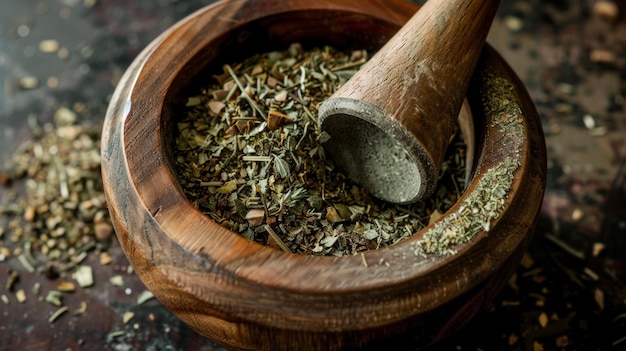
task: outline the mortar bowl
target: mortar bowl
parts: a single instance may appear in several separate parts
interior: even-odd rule
[[[186,199],[172,170],[176,114],[203,82],[224,63],[235,62],[257,53],[283,49],[295,41],[306,47],[326,45],[377,50],[418,10],[418,6],[401,0],[367,1],[342,0],[256,1],[231,0],[217,3],[197,11],[159,36],[140,54],[122,77],[107,112],[102,139],[102,168],[107,202],[120,244],[139,277],[162,304],[199,333],[231,350],[294,350],[415,349],[432,344],[462,327],[492,300],[516,268],[532,236],[544,194],[546,178],[546,150],[539,117],[523,85],[503,59],[490,47],[486,45],[467,95],[474,126],[473,174],[460,200],[436,222],[395,245],[346,257],[325,257],[290,254],[252,242],[208,219]],[[429,252],[436,245],[446,245],[444,254]]]

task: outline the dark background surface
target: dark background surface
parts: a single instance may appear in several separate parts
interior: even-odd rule
[[[488,40],[504,56],[525,83],[539,111],[545,128],[549,170],[548,187],[537,231],[523,265],[487,311],[477,317],[464,329],[433,349],[442,350],[590,350],[626,349],[626,191],[626,118],[623,105],[626,94],[626,1],[607,2],[618,5],[617,18],[602,16],[597,0],[504,0]],[[112,92],[122,73],[144,46],[179,19],[213,0],[181,0],[1,0],[0,5],[0,164],[7,160],[19,144],[30,137],[27,119],[32,115],[42,122],[51,121],[54,112],[63,106],[75,110],[81,118],[101,125]],[[0,301],[0,350],[217,350],[221,349],[189,329],[154,299],[138,306],[137,297],[146,288],[128,268],[128,262],[115,241],[109,251],[115,263],[102,267],[93,256],[87,259],[96,271],[96,285],[78,290],[64,299],[71,312],[86,301],[88,310],[82,315],[67,314],[51,325],[47,319],[57,308],[32,296],[30,286],[39,281],[42,291],[53,289],[56,283],[40,274],[29,274],[12,258],[0,263],[0,290],[12,269],[20,273],[18,287],[24,289],[29,297],[23,305],[17,302],[13,291],[0,291],[9,298],[9,305]],[[54,39],[68,52],[67,56],[40,51],[39,42]],[[18,83],[29,76],[38,79],[37,87],[25,89]],[[125,278],[123,287],[109,285],[109,277],[120,274]],[[123,315],[130,310],[135,316],[126,324]],[[8,219],[0,215],[0,227],[8,226]],[[9,191],[0,186],[0,197]],[[599,253],[592,249],[604,246]]]

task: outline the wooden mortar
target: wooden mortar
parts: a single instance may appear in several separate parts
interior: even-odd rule
[[[296,41],[306,46],[330,44],[339,48],[380,48],[419,7],[401,0],[350,0],[254,1],[232,0],[203,8],[166,31],[145,49],[126,72],[113,96],[106,118],[102,142],[103,178],[109,208],[121,246],[143,282],[166,307],[198,332],[232,350],[278,350],[413,349],[433,343],[464,325],[496,295],[520,261],[531,236],[545,190],[546,164],[545,144],[538,115],[521,82],[500,56],[486,46],[469,89],[468,100],[473,116],[476,146],[471,180],[460,200],[435,223],[394,246],[347,257],[320,257],[289,254],[254,243],[218,225],[193,207],[185,197],[171,170],[176,119],[187,99],[225,63],[235,62],[253,54],[283,48]],[[465,204],[483,191],[492,171],[513,158],[517,162],[509,191],[502,197],[503,211],[487,223],[471,223]],[[425,239],[453,219],[482,228],[469,241],[449,247],[457,253],[441,255],[424,253]],[[514,133],[502,126],[505,122],[514,129]],[[506,90],[506,103],[500,98]]]

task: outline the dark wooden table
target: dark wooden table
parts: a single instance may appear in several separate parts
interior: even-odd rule
[[[626,3],[619,0],[615,19],[603,1],[548,0],[504,0],[488,40],[506,58],[528,87],[544,123],[549,160],[548,188],[538,228],[526,259],[490,309],[479,315],[470,325],[434,349],[480,350],[626,349],[626,138],[626,117],[624,107],[626,92]],[[6,161],[22,141],[29,139],[28,115],[45,122],[61,107],[83,107],[80,118],[101,124],[109,98],[119,77],[139,51],[166,28],[194,10],[213,1],[38,0],[6,0],[0,3],[0,165]],[[221,350],[188,328],[154,299],[139,305],[136,298],[146,289],[133,273],[115,240],[109,250],[113,263],[102,266],[93,255],[85,263],[95,269],[95,285],[66,295],[64,301],[70,311],[51,324],[47,318],[58,308],[40,300],[30,289],[37,282],[44,292],[55,288],[57,283],[41,274],[28,274],[14,257],[0,262],[0,295],[5,295],[10,303],[0,302],[0,350]],[[40,42],[53,39],[69,51],[66,58],[39,50]],[[18,82],[28,76],[38,80],[37,87],[19,89]],[[3,288],[12,270],[20,274],[11,292]],[[16,301],[15,289],[25,289],[28,298],[23,304]],[[109,277],[122,275],[123,286],[109,284]],[[10,218],[0,215],[0,227],[7,228]],[[7,237],[0,236],[0,247],[11,245]],[[88,308],[81,314],[73,314],[84,302]],[[130,321],[124,322],[126,312],[135,313]],[[0,186],[0,198],[11,190]]]

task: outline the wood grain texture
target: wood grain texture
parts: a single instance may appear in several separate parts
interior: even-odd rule
[[[383,45],[418,8],[404,1],[351,1],[347,0],[273,1],[223,1],[201,10],[172,27],[142,52],[125,74],[112,99],[105,122],[102,153],[105,190],[109,207],[120,243],[140,278],[165,306],[200,333],[233,350],[333,350],[395,345],[412,348],[431,343],[464,324],[492,298],[514,269],[530,238],[545,189],[546,160],[543,136],[535,109],[521,84],[503,60],[491,48],[484,51],[476,76],[495,73],[512,82],[522,110],[525,135],[522,165],[515,175],[514,187],[508,195],[505,212],[492,223],[492,230],[459,247],[457,255],[422,257],[414,253],[413,244],[423,236],[423,231],[392,247],[363,253],[368,265],[364,265],[361,257],[318,257],[289,254],[253,243],[218,225],[196,210],[185,198],[169,168],[176,115],[190,88],[202,82],[224,63],[255,53],[285,46],[294,41],[315,44],[377,48]],[[477,145],[474,177],[464,196],[471,192],[486,171],[513,150],[501,149],[510,137],[490,127],[498,116],[487,112],[479,97],[469,94],[468,99],[474,117]]]
[[[413,202],[429,195],[434,191],[441,165],[474,69],[499,4],[501,0],[429,0],[362,68],[357,74],[328,100],[327,105],[333,107],[322,111],[319,122],[323,131],[331,124],[330,119],[340,119],[350,115],[361,118],[375,125],[396,139],[404,146],[413,162],[417,163],[421,174],[420,182],[407,185],[414,194],[409,201],[402,201],[394,196],[382,197],[395,202]],[[349,142],[347,138],[336,138],[328,142],[341,144]],[[400,186],[406,182],[398,178],[397,182]],[[354,100],[365,104],[351,105]],[[361,159],[347,162],[367,162]]]

